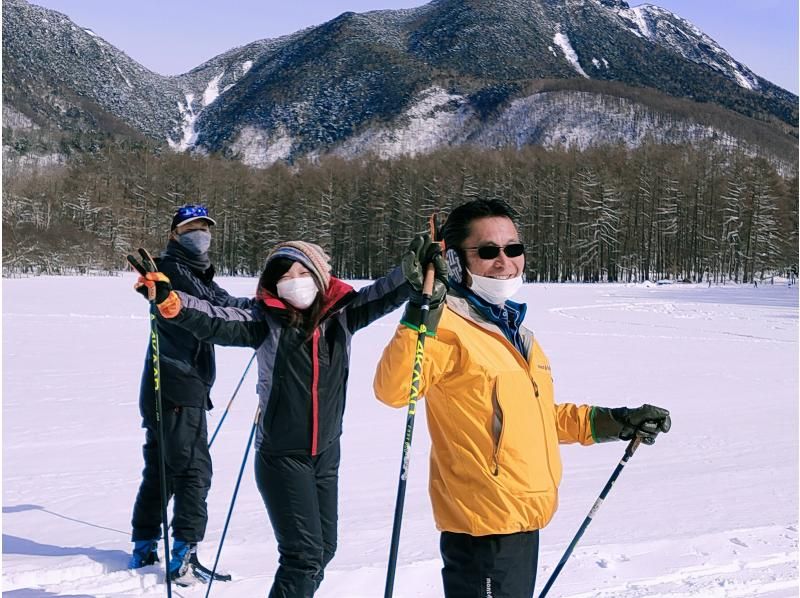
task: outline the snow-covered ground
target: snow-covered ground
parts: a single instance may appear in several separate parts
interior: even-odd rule
[[[725,286],[526,285],[519,296],[529,304],[526,323],[536,331],[552,362],[558,400],[614,406],[653,403],[671,409],[674,429],[651,447],[642,447],[627,466],[550,593],[553,598],[714,597],[795,597],[798,593],[798,291],[784,283],[776,286]],[[148,336],[147,304],[132,291],[133,274],[107,278],[36,278],[3,280],[3,595],[15,598],[165,595],[160,568],[127,571],[130,513],[141,467],[137,390]],[[374,399],[371,385],[375,363],[400,317],[398,311],[355,336],[344,438],[340,493],[340,544],[318,595],[322,598],[372,597],[382,595],[406,412],[385,407]],[[250,457],[219,564],[235,581],[213,584],[213,597],[265,596],[276,567],[276,544],[253,479]],[[417,417],[395,597],[441,597],[438,546],[426,490],[428,437],[424,417]],[[543,585],[622,454],[623,442],[591,447],[563,446],[564,476],[556,519],[542,533],[538,589]],[[208,532],[199,556],[212,565],[255,410],[254,375],[251,371],[212,449],[215,471]],[[213,430],[252,352],[246,349],[219,349]],[[253,279],[222,279],[221,284],[237,294],[252,293]],[[201,596],[204,589],[176,590],[175,596]]]

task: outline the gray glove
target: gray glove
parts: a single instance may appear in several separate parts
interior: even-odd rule
[[[615,440],[630,440],[635,437],[640,437],[644,444],[652,445],[660,432],[669,432],[671,425],[670,415],[667,410],[656,406],[646,404],[636,408],[615,408],[593,407],[590,417],[593,437],[596,442],[605,442]]]
[[[414,236],[401,261],[401,268],[409,287],[409,300],[403,318],[403,322],[414,327],[419,325],[421,316],[420,307],[424,301],[422,291],[425,272],[429,264],[433,264],[435,273],[434,284],[429,303],[430,309],[426,324],[429,331],[433,332],[438,324],[447,290],[447,265],[442,255],[439,243],[433,242],[428,233]]]

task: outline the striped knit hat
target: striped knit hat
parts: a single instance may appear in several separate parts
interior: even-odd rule
[[[321,247],[313,243],[301,241],[287,241],[275,246],[266,259],[265,268],[274,259],[282,257],[299,262],[309,270],[323,293],[327,292],[331,276],[330,258]]]

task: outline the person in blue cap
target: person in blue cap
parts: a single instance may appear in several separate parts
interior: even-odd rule
[[[166,467],[167,495],[173,499],[172,554],[168,567],[169,578],[176,579],[186,574],[192,556],[203,539],[207,523],[206,499],[211,485],[212,463],[208,448],[206,412],[212,408],[210,391],[215,379],[214,344],[197,339],[190,331],[160,319],[158,326],[160,352],[162,407],[165,441],[164,452]],[[220,307],[247,307],[252,299],[233,297],[214,282],[214,267],[209,257],[214,222],[205,206],[192,204],[179,207],[172,218],[169,240],[163,253],[155,259],[159,269],[169,276],[174,288]],[[144,468],[132,515],[132,539],[134,547],[128,568],[138,568],[158,562],[157,547],[161,534],[161,502],[157,429],[153,373],[149,343],[141,382],[139,406],[146,437],[143,448]]]

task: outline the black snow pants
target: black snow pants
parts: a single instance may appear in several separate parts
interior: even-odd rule
[[[445,598],[529,598],[533,596],[538,558],[539,530],[528,532],[483,536],[474,536],[458,533],[442,532],[440,542],[440,550],[444,564],[442,571]]]
[[[338,499],[338,473],[340,458],[339,440],[318,455],[269,455],[257,452],[255,467],[256,482],[265,504],[278,546],[279,564],[269,598],[307,598],[313,596],[323,579],[325,568],[334,556],[337,546]]]
[[[174,497],[173,512],[173,538],[192,543],[203,541],[207,523],[207,510],[206,499],[210,488],[212,475],[212,463],[208,448],[207,428],[205,409],[197,407],[172,407],[164,410],[163,419],[165,442],[165,456],[168,497]],[[141,483],[134,506],[132,520],[132,541],[161,538],[161,502],[157,427],[150,417],[145,417],[143,424],[146,430],[146,441],[143,447],[144,467]]]

